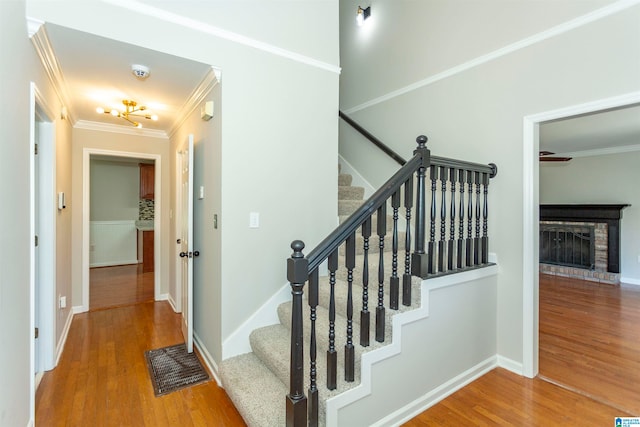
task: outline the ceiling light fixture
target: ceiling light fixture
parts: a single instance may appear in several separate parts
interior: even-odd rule
[[[156,121],[158,120],[158,116],[154,114],[141,113],[148,108],[144,106],[137,107],[137,102],[132,100],[123,100],[122,102],[125,107],[124,111],[120,111],[116,109],[107,109],[100,107],[96,108],[96,111],[100,114],[110,114],[116,117],[122,118],[138,128],[142,127],[141,123],[134,120],[135,118],[140,117]],[[130,118],[131,115],[134,119]]]
[[[357,9],[356,21],[358,25],[358,26],[362,26],[367,18],[369,18],[371,14],[371,6],[369,6],[363,9],[360,5]]]

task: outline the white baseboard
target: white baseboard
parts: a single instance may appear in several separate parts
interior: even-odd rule
[[[359,186],[364,188],[364,200],[368,199],[377,189],[369,183],[351,164],[340,155],[339,156],[339,162],[341,165],[342,169],[341,173],[349,174],[353,177],[352,184],[354,186]]]
[[[65,346],[68,335],[72,321],[76,311],[77,307],[73,307],[69,312],[59,341],[58,342],[56,348],[56,352],[55,363],[54,367],[56,367],[58,364]]]
[[[508,370],[520,376],[524,376],[524,371],[522,362],[517,362],[513,360],[497,354],[497,366]]]
[[[252,331],[258,328],[279,323],[277,312],[277,308],[281,303],[291,300],[291,288],[289,283],[287,283],[268,300],[249,318],[241,325],[228,337],[223,341],[222,352],[222,360],[241,354],[251,352],[249,340],[249,336]]]
[[[89,266],[90,268],[101,267],[119,266],[124,265],[130,265],[137,264],[139,263],[137,259],[135,260],[121,260],[111,261],[96,263],[91,263]]]
[[[430,392],[399,409],[373,424],[373,426],[399,426],[406,422],[465,386],[489,372],[497,366],[496,357],[492,356],[476,365],[452,379],[446,382]]]
[[[640,279],[633,278],[627,277],[621,277],[620,279],[621,283],[622,283],[630,285],[640,285]]]
[[[212,374],[215,380],[219,387],[223,387],[219,375],[219,371],[217,363],[215,361],[198,335],[194,332],[194,343],[196,347],[202,356],[209,370]]]
[[[165,299],[168,301],[172,308],[175,313],[179,313],[180,311],[179,309],[178,311],[177,305],[171,294],[166,294],[167,296]],[[164,293],[163,295],[165,295]]]

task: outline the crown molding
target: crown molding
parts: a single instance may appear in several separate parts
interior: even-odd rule
[[[558,154],[554,154],[554,156],[563,156],[576,158],[583,157],[587,157],[609,155],[622,154],[632,152],[640,151],[640,143],[635,145],[631,145],[612,147],[607,147],[598,149],[586,150],[574,152],[570,152]]]
[[[76,123],[72,114],[66,106],[71,105],[70,99],[63,73],[50,41],[43,22],[32,18],[27,18],[27,25],[31,39],[36,51],[58,97],[62,104],[62,108],[67,110],[66,117],[73,127]]]
[[[179,111],[176,114],[176,119],[168,133],[169,136],[173,136],[177,131],[211,91],[219,82],[220,70],[213,67],[211,67],[200,82],[193,91]]]
[[[166,132],[162,130],[143,128],[138,128],[131,126],[117,125],[84,120],[80,120],[75,123],[74,128],[79,129],[122,134],[155,138],[168,139],[168,136]]]
[[[339,66],[322,61],[267,43],[236,33],[223,29],[201,21],[183,16],[133,0],[102,0],[103,2],[163,21],[172,23],[186,28],[217,37],[239,44],[250,47],[308,65],[328,71],[339,74],[341,70]]]
[[[553,27],[503,47],[487,54],[480,56],[436,74],[352,107],[342,110],[348,115],[368,108],[435,83],[515,52],[578,28],[640,4],[640,0],[620,0],[611,4]]]

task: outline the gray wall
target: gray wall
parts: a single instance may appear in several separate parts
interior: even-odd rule
[[[340,107],[396,151],[408,157],[415,145],[415,137],[424,132],[430,139],[429,146],[433,154],[484,163],[495,162],[499,168],[498,176],[491,182],[489,224],[490,250],[497,254],[501,267],[497,290],[497,353],[517,366],[523,362],[523,185],[523,120],[525,116],[629,93],[640,90],[640,6],[636,5],[614,13],[600,15],[593,21],[583,20],[577,25],[564,27],[566,31],[541,33],[556,25],[578,17],[611,2],[517,2],[506,7],[504,2],[414,2],[372,1],[372,25],[359,28],[352,24],[356,1],[343,1],[341,6],[341,61],[342,67]],[[395,167],[372,150],[362,148],[363,142],[351,132],[341,132],[340,152],[370,183],[380,185]],[[498,49],[537,34],[540,40],[518,44],[505,51]]]
[[[90,159],[90,221],[126,220],[137,220],[139,215],[139,164],[131,162],[126,163],[115,161]]]
[[[561,203],[597,204],[604,203],[633,205],[624,209],[621,224],[621,278],[628,283],[640,284],[640,264],[638,260],[640,253],[640,193],[637,187],[640,180],[640,152],[630,152],[618,154],[573,158],[570,162],[553,164],[542,162],[540,166],[540,203],[556,204]]]

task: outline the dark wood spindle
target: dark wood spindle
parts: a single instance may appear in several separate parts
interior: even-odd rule
[[[457,267],[460,269],[464,267],[464,226],[465,206],[464,195],[465,191],[464,187],[465,179],[465,170],[461,169],[459,171],[459,181],[460,185],[459,189],[460,193],[459,212],[459,227],[458,236],[457,259]]]
[[[426,169],[430,164],[430,151],[426,148],[427,136],[421,135],[416,140],[418,143],[418,148],[414,151],[414,155],[421,155],[422,161],[421,165],[418,169],[417,178],[416,198],[415,245],[415,249],[411,256],[411,271],[413,275],[423,278],[427,277],[428,269],[428,256],[425,252],[425,215],[426,211],[425,190],[425,179]]]
[[[292,304],[290,366],[290,386],[286,401],[286,425],[292,427],[305,426],[307,421],[307,400],[303,390],[304,377],[303,336],[303,318],[302,314],[303,304],[303,289],[308,277],[308,262],[302,252],[305,246],[301,240],[296,240],[291,243],[292,255],[287,261],[287,277],[292,289]]]
[[[336,316],[335,297],[336,270],[338,269],[338,251],[337,249],[329,255],[328,260],[329,279],[330,287],[329,316],[329,347],[327,351],[327,388],[330,390],[334,390],[337,386],[337,352],[335,346],[335,320]]]
[[[406,220],[405,243],[405,271],[403,275],[403,293],[402,304],[406,306],[411,306],[411,282],[412,278],[411,273],[411,258],[410,254],[411,248],[411,211],[413,199],[413,177],[405,182],[404,187],[404,203],[406,214],[405,216]]]
[[[398,310],[399,298],[399,287],[398,266],[398,212],[400,205],[400,191],[398,190],[393,194],[392,198],[393,220],[392,251],[392,273],[390,279],[390,308],[394,310]]]
[[[440,221],[440,239],[438,243],[438,272],[445,272],[445,262],[446,228],[446,196],[447,174],[447,169],[444,167],[439,167],[439,176],[441,183],[441,198]]]
[[[386,203],[383,203],[377,211],[377,233],[379,237],[379,255],[378,278],[378,303],[376,309],[376,341],[380,342],[384,342],[385,319],[384,294],[384,240],[386,233]]]
[[[473,210],[473,171],[467,171],[467,188],[468,192],[467,221],[467,238],[465,243],[466,249],[466,266],[469,267],[473,265],[473,245],[472,232]]]
[[[480,228],[481,221],[480,217],[481,211],[480,205],[481,201],[481,192],[480,188],[481,184],[479,172],[475,172],[476,203],[475,216],[475,227],[474,250],[474,265],[479,265],[480,261],[480,239],[481,235]]]
[[[429,261],[428,268],[429,274],[435,274],[435,260],[436,244],[435,240],[436,220],[436,209],[437,167],[432,165],[430,168],[431,192],[431,199],[430,222],[430,238],[428,248]]]
[[[346,239],[346,244],[345,265],[347,269],[347,320],[345,352],[345,381],[350,382],[354,382],[354,369],[355,361],[354,356],[353,333],[353,298],[352,294],[353,282],[353,270],[355,267],[356,252],[355,233],[353,233]]]
[[[318,419],[318,412],[319,404],[318,399],[317,376],[317,344],[316,331],[317,307],[319,303],[319,284],[318,271],[316,268],[309,276],[308,302],[310,307],[310,347],[309,351],[310,355],[310,383],[308,391],[308,423],[309,427],[317,427]]]
[[[484,172],[482,176],[483,178],[484,197],[483,210],[483,234],[481,242],[482,250],[482,264],[488,264],[488,196],[489,174]]]
[[[455,222],[456,204],[455,200],[456,190],[456,178],[457,176],[455,168],[450,168],[449,178],[451,189],[450,217],[450,222],[449,237],[447,253],[448,254],[447,263],[447,267],[449,271],[454,269],[454,251],[455,241]]]
[[[360,345],[365,347],[369,346],[370,340],[370,313],[368,310],[368,306],[369,270],[369,264],[368,260],[369,250],[369,239],[371,235],[371,217],[368,217],[362,226],[362,234],[364,242],[363,247],[363,267],[362,282],[363,288],[362,303],[363,301],[360,319]]]

